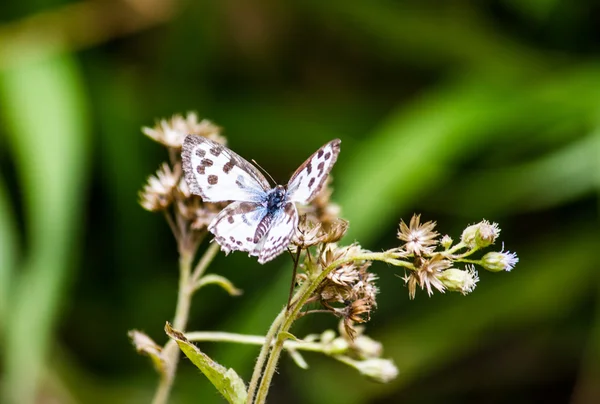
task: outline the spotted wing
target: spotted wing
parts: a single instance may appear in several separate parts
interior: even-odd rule
[[[297,226],[298,220],[298,214],[295,206],[293,202],[288,202],[282,209],[274,213],[269,227],[267,231],[255,248],[255,250],[251,255],[258,256],[258,262],[263,264],[273,259],[284,251],[289,244],[292,237]]]
[[[304,204],[310,202],[319,192],[338,157],[341,142],[338,138],[324,145],[306,160],[296,171],[292,176],[287,187],[288,196],[291,201],[299,202]]]
[[[237,200],[258,202],[266,191],[271,188],[267,180],[253,165],[237,154],[226,147],[209,139],[193,135],[187,135],[184,141],[182,151],[183,168],[186,181],[192,193],[200,195],[205,202],[215,202]]]
[[[255,252],[259,240],[255,240],[255,236],[258,226],[267,212],[262,205],[254,202],[237,201],[231,203],[220,212],[213,220],[207,229],[214,234],[216,240],[226,254],[232,251],[236,250],[249,252],[252,255],[258,255]]]

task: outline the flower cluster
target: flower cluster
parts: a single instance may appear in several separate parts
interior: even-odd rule
[[[185,137],[190,134],[206,137],[218,143],[225,144],[227,139],[220,135],[221,129],[206,119],[199,121],[195,112],[190,112],[184,117],[177,114],[168,119],[162,119],[156,123],[154,127],[143,127],[142,132],[149,137],[169,148],[177,149],[181,149]]]
[[[333,267],[319,286],[316,292],[317,297],[322,306],[337,316],[342,318],[346,333],[352,340],[356,334],[354,323],[363,323],[369,320],[371,312],[376,306],[376,296],[379,290],[375,284],[378,276],[368,271],[372,261],[362,260],[350,261],[337,266],[335,263],[348,257],[358,256],[363,250],[356,243],[346,247],[339,247],[334,244],[328,244],[319,258],[319,264],[322,268]]]
[[[439,238],[439,234],[434,229],[437,223],[433,222],[420,223],[420,215],[414,215],[408,227],[402,220],[397,238],[405,243],[395,251],[399,257],[412,260],[412,265],[404,267],[410,271],[402,278],[408,287],[410,297],[415,298],[417,286],[426,290],[429,296],[436,290],[440,292],[455,291],[465,294],[472,292],[479,280],[475,265],[479,265],[487,270],[495,272],[504,270],[509,272],[518,261],[516,254],[502,251],[498,252],[489,252],[479,260],[468,258],[477,251],[494,244],[500,232],[498,225],[484,220],[476,224],[468,226],[463,232],[460,240],[455,246],[451,237],[447,235]],[[457,263],[463,263],[468,264],[464,270],[453,267]]]
[[[187,134],[194,134],[207,137],[224,145],[226,140],[220,133],[220,129],[207,120],[199,121],[195,113],[188,113],[185,117],[176,115],[169,119],[163,119],[157,122],[154,128],[144,127],[142,130],[144,134],[168,148],[170,157],[170,163],[163,163],[156,173],[148,178],[147,183],[139,194],[141,207],[152,212],[164,212],[174,234],[182,247],[192,249],[196,246],[202,232],[206,230],[211,221],[226,204],[220,203],[205,203],[199,196],[191,194],[188,186],[183,176],[180,155],[183,140]]]

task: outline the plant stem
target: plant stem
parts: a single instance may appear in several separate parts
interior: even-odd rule
[[[199,278],[204,272],[218,251],[220,247],[215,243],[209,247],[200,260],[193,273],[191,271],[193,257],[193,253],[182,251],[180,257],[180,272],[178,296],[173,324],[173,328],[184,332],[187,325],[192,298],[194,291],[194,285],[193,280]],[[154,404],[166,404],[168,401],[179,359],[179,348],[174,340],[169,340],[162,351],[162,357],[165,362],[165,371],[160,380],[152,402]]]
[[[287,308],[284,307],[273,322],[265,337],[265,341],[262,347],[256,362],[248,389],[247,402],[249,404],[253,403],[254,394],[258,385],[266,359],[270,350],[276,333],[285,318]]]
[[[190,282],[191,285],[195,285],[199,280],[202,276],[218,252],[219,252],[220,248],[219,244],[215,242],[212,242],[194,269]]]
[[[193,332],[185,333],[186,338],[190,341],[195,342],[201,342],[205,341],[214,342],[226,342],[253,345],[264,345],[266,341],[266,337],[258,335],[248,335],[224,332],[199,331],[197,332]],[[310,342],[304,341],[286,340],[283,347],[285,349],[319,352],[329,354],[325,344],[321,342]]]
[[[285,340],[283,336],[288,332],[303,306],[331,271],[340,266],[346,263],[354,261],[382,261],[386,262],[390,260],[389,254],[385,252],[379,253],[368,252],[350,257],[342,258],[335,261],[318,274],[316,278],[310,279],[303,283],[293,299],[296,303],[288,310],[284,309],[277,318],[283,315],[284,319],[283,324],[275,328],[272,326],[269,333],[278,329],[277,336],[266,365],[261,380],[257,393],[256,400],[252,401],[252,396],[248,394],[249,403],[262,404],[266,402],[266,397],[282,351]],[[257,371],[257,366],[252,377],[254,381]],[[264,344],[263,350],[268,345]]]

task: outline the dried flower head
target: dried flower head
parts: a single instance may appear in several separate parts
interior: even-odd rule
[[[410,299],[414,299],[417,285],[422,289],[426,289],[429,296],[433,295],[433,288],[434,288],[443,293],[445,291],[446,287],[440,278],[441,273],[445,270],[449,269],[452,265],[451,261],[445,258],[440,254],[435,254],[431,259],[419,259],[416,263],[416,271],[410,273],[402,278],[408,286]]]
[[[307,213],[300,216],[296,232],[292,240],[292,243],[301,248],[305,249],[322,243],[322,238],[323,230],[320,222],[315,222],[308,219]]]
[[[432,253],[437,243],[436,238],[439,234],[433,230],[437,224],[433,220],[420,225],[420,215],[414,214],[408,227],[403,220],[401,221],[398,236],[399,239],[405,242],[404,248],[409,254],[413,254],[416,256],[420,256]]]
[[[312,220],[308,214],[305,214],[300,217],[296,232],[292,241],[297,246],[303,249],[321,244],[333,243],[339,241],[345,233],[348,227],[348,221],[341,219],[336,219],[332,222],[324,223]]]
[[[369,320],[371,311],[376,307],[376,296],[379,290],[375,284],[377,277],[368,271],[371,261],[351,261],[340,265],[328,273],[316,292],[318,299],[324,307],[343,320],[346,333],[351,340],[356,334],[354,323],[363,323]],[[359,245],[353,245],[346,247],[338,248],[330,243],[321,257],[321,265],[325,268],[341,258],[352,257],[362,251]]]
[[[193,134],[205,137],[222,144],[226,144],[226,139],[220,135],[220,128],[213,124],[207,120],[198,121],[197,113],[189,112],[184,118],[180,115],[175,115],[168,119],[161,119],[153,128],[147,127],[142,127],[142,132],[154,140],[168,147],[178,149],[182,147],[183,141],[186,135]]]
[[[177,165],[172,169],[167,163],[163,163],[155,175],[150,176],[147,183],[139,194],[140,198],[140,203],[143,208],[149,211],[158,211],[166,209],[174,200],[173,192],[178,184],[181,176],[181,166]]]

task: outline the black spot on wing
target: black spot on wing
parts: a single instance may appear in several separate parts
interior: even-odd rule
[[[218,183],[218,176],[214,175],[209,175],[208,178],[208,182],[210,185],[214,185]]]
[[[227,174],[235,167],[235,163],[233,159],[230,159],[223,167],[223,171],[226,175]]]

